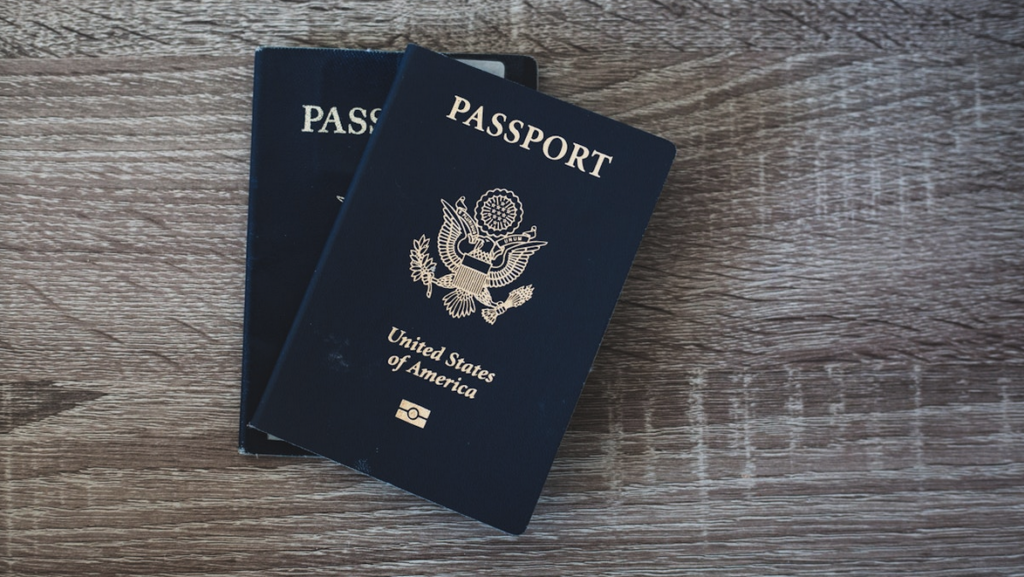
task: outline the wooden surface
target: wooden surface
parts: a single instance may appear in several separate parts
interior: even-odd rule
[[[318,2],[226,3],[7,0],[0,13],[0,574],[320,575],[515,575],[1024,574],[1024,6],[1018,1],[629,2],[537,0],[506,3]],[[256,45],[402,48],[410,39],[437,50],[526,52],[538,57],[543,91],[674,140],[680,152],[528,532],[516,539],[320,459],[244,458],[235,449],[242,319],[252,53]]]

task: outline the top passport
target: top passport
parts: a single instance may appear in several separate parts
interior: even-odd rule
[[[676,152],[670,142],[415,46],[408,47],[393,86],[252,426],[510,533],[522,533],[527,526]]]

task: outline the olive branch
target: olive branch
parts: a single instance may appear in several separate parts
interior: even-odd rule
[[[413,241],[413,247],[410,253],[410,263],[411,275],[414,281],[422,282],[427,288],[426,296],[430,299],[434,278],[433,272],[436,268],[436,264],[432,257],[428,253],[430,241],[425,235],[421,235],[421,237]]]

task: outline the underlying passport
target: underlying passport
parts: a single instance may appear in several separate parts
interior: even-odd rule
[[[307,452],[247,427],[263,393],[339,209],[339,196],[345,194],[396,74],[402,53],[334,49],[260,48],[255,57],[244,341],[243,348],[239,449],[242,453],[299,455]],[[531,88],[536,88],[537,68],[531,57],[506,55],[466,55],[458,57]]]
[[[520,534],[527,526],[676,151],[668,141],[484,73],[421,48],[409,46],[380,121],[359,168],[264,398],[253,420],[253,426],[510,533]]]

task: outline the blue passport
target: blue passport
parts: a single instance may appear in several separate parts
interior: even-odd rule
[[[239,443],[239,452],[253,454],[301,455],[307,452],[247,427],[265,389],[342,202],[338,201],[348,188],[395,77],[403,53],[397,52],[296,48],[261,48],[255,54],[251,161]],[[513,55],[459,55],[460,59],[535,89],[538,69],[532,57]]]
[[[351,186],[267,390],[252,422],[254,427],[512,534],[525,531],[676,152],[671,142],[514,84],[419,47],[408,47],[382,114]]]

